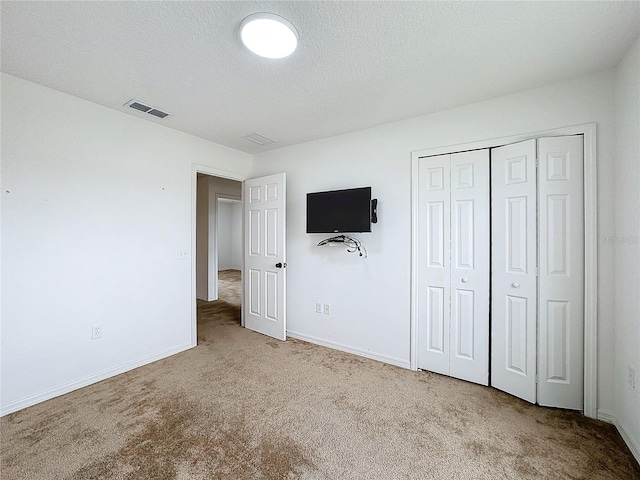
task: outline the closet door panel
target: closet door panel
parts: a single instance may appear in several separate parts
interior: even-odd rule
[[[534,139],[493,149],[491,153],[491,308],[491,385],[532,403],[536,402],[537,313],[536,309],[537,291],[536,262],[537,258],[536,158],[536,144]]]
[[[579,410],[583,407],[584,283],[583,146],[583,136],[565,136],[561,137],[542,138],[538,139],[539,173],[539,333],[539,362],[538,403],[542,405]]]
[[[419,175],[418,214],[420,219],[419,223],[418,318],[418,368],[449,375],[450,297],[451,293],[450,280],[450,170],[450,155],[421,158],[418,169]]]
[[[489,358],[489,206],[489,150],[483,150],[451,154],[451,302],[450,375],[454,377],[488,386]]]

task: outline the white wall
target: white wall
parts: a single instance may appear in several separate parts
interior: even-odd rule
[[[254,162],[254,176],[279,172],[287,172],[288,330],[300,336],[327,344],[346,347],[353,351],[402,365],[409,364],[410,274],[411,152],[419,150],[545,130],[597,121],[598,150],[599,228],[601,232],[613,231],[613,150],[614,146],[613,99],[614,76],[612,70],[602,73],[454,109],[314,142],[284,148],[256,155]],[[305,234],[305,196],[307,192],[369,185],[379,200],[379,222],[370,234],[358,235],[370,253],[365,261],[339,248],[315,247],[322,236]],[[598,407],[605,412],[614,412],[613,359],[613,249],[600,245],[599,272]],[[330,316],[315,313],[315,302],[330,303]]]
[[[9,412],[190,347],[192,318],[191,259],[177,259],[179,249],[191,253],[192,162],[244,176],[250,174],[252,156],[7,75],[1,74],[2,111],[2,241],[2,316],[1,413]],[[103,339],[91,340],[91,326],[102,323]]]
[[[615,366],[614,375],[616,387],[616,424],[640,463],[640,37],[616,69],[615,98],[616,139],[615,174],[615,230],[606,230],[602,232],[615,252]],[[629,365],[635,366],[636,382],[635,390],[628,385],[627,374]]]

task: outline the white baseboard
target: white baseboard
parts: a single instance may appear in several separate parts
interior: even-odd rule
[[[196,295],[196,299],[208,302],[214,301],[219,299],[216,296],[215,298],[213,297],[198,295]]]
[[[617,421],[615,425],[618,431],[626,444],[632,453],[638,463],[640,464],[640,443],[633,438],[629,434]]]
[[[177,346],[157,354],[120,365],[82,379],[62,385],[58,387],[0,406],[0,417],[34,405],[98,382],[156,361],[176,354],[196,346],[190,343],[189,344]]]
[[[330,341],[288,330],[287,331],[287,336],[304,341],[360,356],[407,369],[411,368],[409,360],[404,360],[399,358],[362,350],[358,348]]]
[[[615,425],[616,421],[615,413],[610,411],[601,409],[597,409],[597,415],[596,417],[597,419],[605,422],[610,423]]]
[[[614,425],[630,450],[638,463],[640,463],[640,443],[631,436],[617,420],[615,413],[607,410],[597,409],[597,419]]]

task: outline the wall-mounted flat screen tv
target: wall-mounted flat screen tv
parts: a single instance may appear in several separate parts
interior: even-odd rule
[[[307,233],[348,233],[371,232],[372,214],[371,187],[364,187],[351,189],[309,193],[307,195]]]

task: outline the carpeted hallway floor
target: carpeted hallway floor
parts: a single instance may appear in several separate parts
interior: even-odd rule
[[[569,412],[535,407],[500,392],[434,374],[414,372],[295,340],[280,342],[239,327],[240,289],[230,292],[223,285],[219,302],[198,302],[199,344],[197,348],[1,418],[1,480],[28,479],[437,479],[640,479],[640,470],[612,426]],[[237,282],[239,272],[222,272],[220,284]]]

